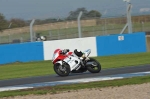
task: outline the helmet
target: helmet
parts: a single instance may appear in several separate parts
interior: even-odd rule
[[[42,36],[39,38],[43,41],[46,41],[46,36]]]
[[[80,57],[84,54],[82,52],[76,49],[75,48],[74,53],[79,57]]]

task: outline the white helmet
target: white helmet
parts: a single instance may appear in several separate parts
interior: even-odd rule
[[[43,42],[44,40],[45,42],[46,38],[45,36],[41,36],[40,38]]]

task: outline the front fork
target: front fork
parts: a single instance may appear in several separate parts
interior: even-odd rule
[[[65,64],[63,61],[62,64],[59,65],[59,66],[60,71],[64,71],[62,72],[66,71]]]
[[[91,59],[87,57],[84,57],[86,58],[80,59],[81,63],[82,66],[83,64],[84,68],[86,66],[86,62]]]

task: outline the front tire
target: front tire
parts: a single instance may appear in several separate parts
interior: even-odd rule
[[[87,70],[92,73],[99,73],[101,70],[101,65],[98,61],[93,58],[89,58],[91,59],[86,62],[92,62],[94,63],[89,66],[87,66]]]
[[[68,64],[64,63],[62,64],[64,65],[62,65],[58,63],[54,64],[54,68],[53,66],[55,72],[60,76],[65,77],[63,76],[68,76],[70,72],[70,66]]]

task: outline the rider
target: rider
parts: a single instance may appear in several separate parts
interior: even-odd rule
[[[74,50],[74,54],[81,58],[82,60],[86,58],[84,53],[76,49]],[[62,49],[64,50],[59,49],[57,50],[60,50],[61,53],[65,55],[66,54],[69,52],[69,49]]]
[[[86,54],[83,53],[83,52],[76,49],[74,51],[75,56],[76,55],[80,58],[82,66],[84,66],[84,60],[86,60],[86,61],[90,59],[84,55]],[[68,53],[69,51],[69,49],[65,49],[61,50],[62,49],[56,49],[58,50],[62,53],[60,54],[64,54],[64,55]]]

